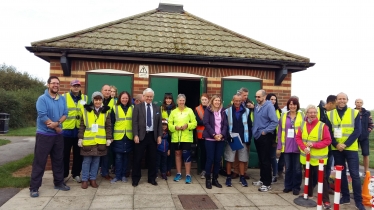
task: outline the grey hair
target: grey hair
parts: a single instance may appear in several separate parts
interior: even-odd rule
[[[305,113],[308,113],[309,109],[315,109],[317,112],[318,115],[318,110],[316,106],[314,105],[308,105],[306,109],[305,108]]]
[[[242,87],[237,91],[240,93],[244,92],[248,93],[249,91],[247,88],[243,87]]]
[[[177,100],[182,97],[186,100],[186,98],[185,94],[178,94],[177,99]]]
[[[152,93],[154,96],[154,92],[151,88],[147,88],[143,91],[143,95],[145,95],[147,93]]]

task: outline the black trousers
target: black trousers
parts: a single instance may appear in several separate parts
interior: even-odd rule
[[[80,154],[80,148],[78,145],[78,138],[74,138],[64,137],[64,177],[67,177],[69,174],[69,168],[71,148],[73,148],[73,161],[71,173],[73,177],[78,176],[80,176],[81,172],[82,166],[83,157]]]
[[[148,181],[153,181],[156,179],[157,175],[156,167],[157,149],[157,144],[155,140],[154,139],[154,133],[152,132],[148,132],[145,136],[145,138],[137,144],[136,143],[134,144],[133,163],[132,178],[132,182],[138,183],[141,177],[141,162],[145,152],[146,150],[147,152],[148,159],[146,160],[148,167]]]
[[[206,169],[205,168],[207,158],[205,142],[205,139],[199,139],[197,140],[198,144],[198,148],[200,148],[200,167],[202,171]]]
[[[256,146],[259,160],[260,170],[260,181],[263,182],[263,185],[268,186],[270,186],[272,181],[271,160],[271,155],[272,139],[272,135],[273,134],[269,133],[265,135],[262,135],[257,139],[254,140]]]
[[[50,155],[52,163],[52,168],[54,180],[53,179],[54,185],[58,185],[62,184],[64,180],[63,173],[64,166],[63,165],[63,153],[64,141],[62,135],[49,136],[36,133],[36,139],[34,153],[34,158],[32,168],[30,187],[30,190],[38,190],[42,183],[42,178],[44,174],[45,169],[48,155]]]
[[[319,170],[319,166],[314,166],[310,165],[309,175],[308,192],[308,196],[313,196],[313,193],[314,189],[318,184],[318,178],[316,179],[312,178],[314,177],[318,177]],[[323,176],[323,184],[322,201],[325,202],[330,202],[329,197],[329,185],[328,181],[324,175]],[[326,164],[324,167],[324,173],[326,169]]]

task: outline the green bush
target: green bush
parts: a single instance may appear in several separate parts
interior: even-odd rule
[[[44,82],[32,77],[27,73],[22,73],[17,71],[13,66],[0,65],[0,75],[2,75],[0,78],[0,113],[6,113],[10,114],[10,118],[9,125],[10,128],[17,128],[31,126],[35,126],[37,114],[36,109],[36,101],[39,96],[43,93],[45,89]]]

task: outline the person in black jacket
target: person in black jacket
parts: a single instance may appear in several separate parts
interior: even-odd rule
[[[363,100],[361,99],[356,99],[355,102],[355,109],[359,110],[359,113],[362,127],[361,132],[361,134],[358,140],[359,145],[361,148],[363,158],[364,172],[368,171],[369,163],[369,135],[373,128],[373,123],[370,111],[369,111],[362,107],[363,105]]]

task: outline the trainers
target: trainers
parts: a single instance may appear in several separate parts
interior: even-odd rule
[[[68,186],[64,183],[57,186],[54,186],[54,189],[57,189],[62,191],[66,191],[70,190],[70,187]]]
[[[192,180],[191,176],[190,175],[186,175],[186,178],[185,183],[187,184],[191,184]]]
[[[122,182],[127,183],[128,181],[127,177],[125,176],[122,177]]]
[[[205,174],[207,173],[203,170],[200,175],[201,177],[201,179],[205,179]]]
[[[81,179],[80,176],[76,176],[72,179],[78,183],[81,183]]]
[[[246,180],[244,176],[241,176],[240,178],[240,182],[243,187],[248,187],[247,181]]]
[[[39,193],[38,190],[30,190],[30,197],[35,197],[33,198],[38,197],[39,197]]]
[[[118,179],[116,178],[114,178],[109,182],[113,184],[114,183],[118,181]]]
[[[277,176],[273,176],[272,179],[272,183],[278,182],[277,181]]]
[[[341,198],[339,203],[342,204],[350,204],[350,198],[347,199],[342,197],[343,198]]]
[[[226,183],[225,183],[227,187],[232,187],[231,178],[232,177],[227,177],[226,179]]]
[[[177,173],[174,179],[174,181],[179,182],[177,181],[181,180],[182,177],[180,173]]]
[[[262,186],[263,184],[263,182],[259,181],[255,182],[252,182],[252,185],[257,186]]]
[[[267,186],[263,185],[259,188],[258,187],[258,191],[262,192],[266,192],[270,190],[271,190],[271,186]]]
[[[331,205],[330,202],[324,202],[323,205],[324,209],[331,209]]]
[[[355,207],[359,210],[366,210],[366,209],[363,205],[362,203],[358,203],[358,205],[357,203]]]

